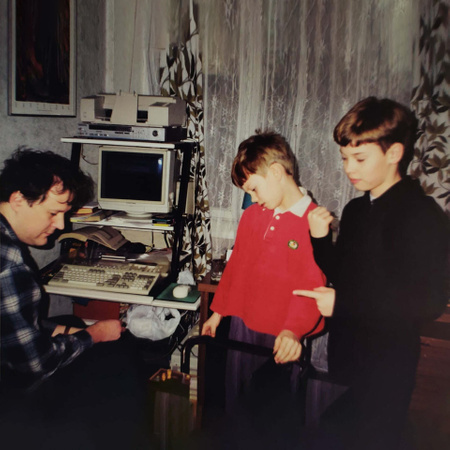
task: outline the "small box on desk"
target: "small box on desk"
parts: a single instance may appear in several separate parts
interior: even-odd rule
[[[83,319],[94,320],[115,319],[119,319],[121,314],[121,304],[117,302],[102,301],[96,300],[90,300],[85,305],[74,301],[73,308],[74,315],[79,317]]]

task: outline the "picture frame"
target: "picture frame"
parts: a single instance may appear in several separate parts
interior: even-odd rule
[[[65,116],[72,117],[76,116],[76,12],[75,0],[56,0],[43,2],[39,0],[10,0],[9,7],[10,26],[9,35],[10,39],[9,56],[9,102],[8,115],[53,116]]]

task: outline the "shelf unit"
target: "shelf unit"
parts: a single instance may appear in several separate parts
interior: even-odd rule
[[[192,140],[168,143],[169,142],[154,142],[111,139],[64,137],[60,142],[71,144],[71,162],[79,168],[83,145],[103,145],[148,148],[161,148],[179,150],[183,155],[182,160],[180,184],[177,201],[177,207],[173,210],[174,225],[169,227],[152,225],[131,227],[110,224],[119,228],[129,228],[142,231],[157,232],[173,232],[173,241],[171,267],[167,283],[175,281],[182,262],[180,257],[184,230],[187,217],[185,212],[187,200],[188,185],[190,177],[190,168],[193,151],[197,143]],[[170,306],[169,302],[160,301],[151,296],[144,296],[129,294],[119,294],[85,289],[81,290],[50,286],[46,285],[45,288],[48,293],[53,294],[66,295],[74,297],[83,297],[100,300],[114,301],[124,303],[133,303],[157,306]],[[200,299],[195,303],[186,305],[186,309],[196,310],[200,304]],[[84,225],[105,225],[105,221],[85,223]]]

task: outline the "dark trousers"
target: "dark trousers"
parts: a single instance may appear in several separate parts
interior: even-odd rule
[[[349,387],[336,401],[332,403],[321,417],[318,429],[307,431],[300,448],[310,450],[380,450],[395,450],[408,448],[404,439],[404,430],[411,397],[415,383],[415,375],[419,354],[419,349],[406,353],[393,353],[391,358],[386,359],[385,364],[374,365],[366,371],[359,374],[354,380]]]
[[[105,449],[148,448],[149,425],[146,421],[148,404],[147,378],[139,360],[132,336],[127,332],[117,341],[97,344],[85,352],[67,367],[59,370],[47,380],[34,392],[25,393],[3,389],[0,410],[0,436],[2,448],[19,450],[31,448],[60,449]]]
[[[225,407],[222,413],[217,413],[214,421],[209,420],[207,407],[204,411],[203,422],[204,426],[202,431],[183,447],[190,450],[242,450],[247,449],[270,450],[293,450],[299,441],[301,424],[303,423],[303,396],[305,392],[301,383],[301,367],[295,363],[276,364],[273,357],[261,356],[236,350],[228,350],[226,367],[225,386],[215,386],[225,390]],[[248,329],[241,319],[232,316],[229,335],[231,339],[272,349],[276,337]],[[208,348],[209,353],[215,348]]]

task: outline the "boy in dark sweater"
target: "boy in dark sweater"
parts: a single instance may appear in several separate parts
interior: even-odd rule
[[[412,394],[420,351],[420,326],[424,321],[436,319],[443,311],[448,299],[447,285],[449,229],[448,219],[433,199],[425,195],[418,182],[405,174],[412,158],[416,131],[416,119],[409,109],[391,100],[370,97],[359,102],[343,117],[334,130],[334,139],[339,144],[345,172],[356,189],[366,192],[363,196],[352,200],[344,209],[337,241],[333,247],[329,226],[334,217],[321,206],[308,214],[315,259],[333,287],[318,287],[312,291],[296,290],[295,294],[314,298],[322,314],[329,319],[329,373],[337,382],[350,387],[324,414],[314,448],[353,449],[397,449]]]

